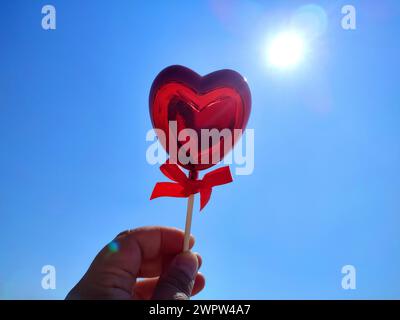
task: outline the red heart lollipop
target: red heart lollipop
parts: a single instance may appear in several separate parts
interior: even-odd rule
[[[178,134],[184,129],[192,129],[198,134],[198,151],[195,156],[196,160],[188,163],[182,163],[177,156],[177,163],[192,172],[208,168],[216,164],[212,156],[217,150],[220,155],[219,161],[235,145],[241,134],[234,134],[235,129],[244,129],[249,117],[251,106],[251,95],[246,80],[238,73],[232,70],[222,70],[214,72],[205,76],[201,76],[188,68],[176,65],[168,67],[159,73],[152,85],[149,100],[150,114],[154,128],[162,129],[166,136],[166,141],[160,140],[164,148],[169,152],[170,131],[169,122],[176,121]],[[222,135],[218,141],[203,149],[201,142],[201,129],[216,129],[220,131],[226,129],[230,131],[232,139],[226,142]],[[177,137],[171,137],[177,144],[177,149],[184,148],[186,141],[178,141]]]
[[[191,129],[199,138],[195,155],[191,154],[192,149],[188,147],[191,161],[187,163],[182,163],[179,156],[169,155],[183,167],[189,170],[189,178],[175,163],[166,163],[161,166],[161,171],[174,182],[159,182],[155,185],[150,199],[166,196],[175,197],[188,197],[183,251],[189,250],[190,232],[192,217],[194,194],[200,192],[200,210],[206,205],[210,198],[213,187],[232,182],[229,166],[222,167],[206,174],[201,180],[197,179],[198,171],[211,167],[219,161],[234,145],[239,138],[248,121],[251,105],[251,97],[249,88],[245,79],[235,71],[229,70],[223,70],[217,71],[203,77],[189,69],[182,66],[170,66],[159,73],[152,85],[149,98],[150,114],[154,128],[163,130],[167,140],[159,139],[166,150],[170,154],[170,144],[175,143],[177,150],[185,149],[187,140],[179,141],[179,133],[186,129]],[[227,129],[230,134],[229,142],[225,135],[220,135],[210,143],[202,144],[200,139],[204,138],[201,133],[205,129],[216,129],[220,132]],[[175,122],[176,132],[170,130],[170,121]],[[214,161],[213,155],[218,151],[219,159]]]

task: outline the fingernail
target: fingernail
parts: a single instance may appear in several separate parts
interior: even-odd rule
[[[198,268],[199,270],[202,264],[202,259],[199,253],[198,252],[194,252],[195,256],[196,255],[198,262]]]
[[[197,273],[198,267],[198,260],[196,255],[190,252],[184,252],[175,257],[174,264],[185,273],[188,277],[193,278],[194,278]]]

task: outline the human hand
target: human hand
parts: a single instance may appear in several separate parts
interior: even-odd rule
[[[181,230],[167,227],[143,227],[134,230],[122,232],[109,244],[100,251],[83,277],[69,293],[65,299],[140,299],[144,300],[153,299],[185,300],[196,294],[205,287],[205,277],[198,271],[202,262],[200,255],[189,252],[182,253],[184,234]],[[194,244],[194,237],[190,238],[190,249]],[[137,278],[145,278],[140,280]]]

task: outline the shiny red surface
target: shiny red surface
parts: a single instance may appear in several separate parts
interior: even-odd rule
[[[217,164],[212,161],[212,154],[219,151],[222,158],[233,146],[241,135],[234,135],[234,129],[244,129],[249,117],[251,106],[251,97],[249,88],[244,78],[236,72],[231,70],[220,70],[203,77],[189,69],[181,66],[172,66],[161,71],[154,81],[151,89],[149,101],[150,114],[154,128],[161,129],[165,132],[167,138],[163,146],[169,152],[169,140],[176,141],[178,149],[187,150],[187,141],[178,141],[177,136],[170,137],[169,121],[177,121],[177,134],[184,129],[193,129],[198,135],[199,139],[197,147],[199,151],[193,158],[199,163],[182,164],[178,161],[181,166],[192,171],[202,170]],[[201,129],[215,129],[220,130],[227,129],[232,133],[233,141],[225,140],[223,136],[215,144],[210,144],[209,148],[202,148],[200,138]],[[203,159],[207,159],[207,163],[201,163]]]

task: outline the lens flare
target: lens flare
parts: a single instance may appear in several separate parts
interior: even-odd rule
[[[119,246],[118,242],[114,241],[112,241],[112,242],[108,244],[108,248],[111,253],[114,253],[118,251],[119,250]]]
[[[324,9],[320,6],[313,4],[309,4],[301,7],[295,12],[291,19],[291,27],[296,30],[301,30],[303,34],[306,34],[308,39],[315,39],[320,36],[326,31],[328,22],[328,18],[326,13]]]

